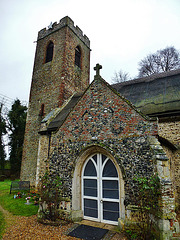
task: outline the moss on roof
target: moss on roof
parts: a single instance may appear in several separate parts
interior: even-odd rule
[[[180,111],[180,69],[178,70],[169,72],[161,74],[151,76],[146,78],[142,78],[130,81],[112,85],[117,91],[129,100],[140,110],[145,114],[150,115],[156,115],[166,113],[171,114],[171,113]]]

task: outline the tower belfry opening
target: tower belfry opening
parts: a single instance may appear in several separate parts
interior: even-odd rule
[[[53,57],[53,55],[54,45],[52,41],[48,44],[46,52],[46,62],[45,60],[46,63],[52,61]]]
[[[81,50],[79,46],[78,45],[75,49],[75,65],[79,67],[80,69],[81,67]]]

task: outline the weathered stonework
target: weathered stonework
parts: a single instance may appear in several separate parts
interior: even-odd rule
[[[21,180],[30,180],[32,185],[38,185],[40,176],[42,176],[48,167],[51,177],[58,176],[62,177],[64,182],[64,198],[60,205],[60,213],[69,219],[78,220],[83,219],[82,194],[82,170],[87,159],[93,154],[104,154],[112,161],[118,173],[119,181],[119,193],[120,213],[119,224],[120,228],[133,223],[137,214],[138,209],[135,205],[135,199],[138,194],[134,179],[135,175],[149,177],[157,173],[160,179],[161,189],[161,196],[157,213],[151,217],[160,239],[171,239],[173,232],[178,232],[179,228],[175,212],[175,200],[178,209],[180,196],[180,126],[178,93],[174,94],[178,83],[180,74],[179,70],[171,73],[167,76],[162,73],[157,77],[135,80],[123,84],[120,89],[115,90],[99,76],[100,65],[95,66],[96,74],[93,82],[89,85],[90,43],[87,37],[73,22],[69,17],[65,17],[47,29],[43,29],[38,33],[37,44],[27,118],[21,173]],[[46,62],[47,47],[50,42],[54,43],[53,56],[51,62]],[[151,111],[149,117],[160,117],[159,119],[151,120],[138,111],[136,100],[141,101],[141,110],[148,114],[147,105]],[[81,53],[80,67],[75,64],[75,50],[78,46]],[[122,93],[130,99],[136,106],[122,96]],[[170,111],[172,104],[174,106],[172,118]],[[162,83],[166,90],[161,89]],[[159,112],[164,107],[166,111]],[[149,95],[144,89],[149,90]],[[145,95],[140,96],[140,91]],[[172,100],[173,95],[177,97]],[[160,103],[156,102],[160,98]]]
[[[170,220],[176,219],[174,199],[170,174],[169,160],[157,138],[158,130],[156,121],[149,121],[136,110],[133,105],[113,91],[107,83],[99,77],[95,77],[94,81],[89,87],[70,113],[58,131],[53,133],[51,137],[50,150],[50,155],[48,161],[48,166],[52,177],[57,175],[63,178],[67,191],[63,193],[65,198],[71,199],[71,209],[68,215],[74,220],[81,219],[83,215],[81,203],[81,175],[82,167],[87,157],[93,153],[100,152],[104,153],[114,159],[114,163],[119,167],[122,176],[121,183],[121,211],[121,220],[125,225],[132,221],[133,211],[130,206],[134,206],[137,192],[134,178],[137,175],[149,177],[158,172],[162,186],[162,198],[161,205],[159,209],[158,216],[154,216],[156,226],[162,218],[165,224],[169,226],[166,235],[171,236],[170,225]],[[160,231],[164,234],[164,224]],[[40,154],[44,155],[44,151]],[[46,122],[46,127],[49,125]]]
[[[180,198],[180,119],[176,117],[170,120],[169,118],[167,121],[159,122],[159,135],[163,138],[169,141],[169,143],[173,146],[168,146],[167,143],[165,143],[163,144],[163,148],[167,155],[170,160],[170,163],[171,175],[174,189],[176,198],[176,204],[180,211],[180,208]]]
[[[52,110],[62,105],[64,101],[70,97],[75,91],[79,92],[85,90],[89,83],[90,48],[90,41],[83,33],[79,27],[75,27],[73,21],[68,17],[61,19],[59,23],[54,23],[50,29],[42,29],[38,34],[37,44],[35,58],[32,80],[29,103],[26,126],[21,171],[21,180],[31,180],[31,186],[35,184],[39,138],[40,125],[43,118]],[[51,62],[45,62],[46,56],[46,50],[50,41],[54,43],[53,58]],[[78,46],[81,50],[81,66],[79,69],[75,64],[75,48]],[[43,112],[42,114],[41,109],[43,104]]]

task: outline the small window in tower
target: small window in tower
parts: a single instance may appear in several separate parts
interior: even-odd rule
[[[75,65],[79,67],[80,69],[81,67],[81,51],[79,46],[78,45],[75,49]]]
[[[46,52],[46,59],[45,63],[52,61],[53,55],[54,45],[52,41],[48,44]]]
[[[41,117],[45,115],[44,108],[45,108],[44,104],[45,103],[41,104],[41,110],[40,108],[39,116],[41,116]]]

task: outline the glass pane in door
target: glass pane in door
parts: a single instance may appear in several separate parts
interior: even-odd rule
[[[89,217],[98,218],[98,211],[97,200],[88,199],[84,199],[84,215]]]
[[[96,168],[95,167],[92,161],[90,160],[89,160],[85,168],[84,172],[84,176],[97,176]]]
[[[103,204],[103,218],[104,220],[108,220],[117,222],[117,221],[119,217],[119,203],[117,202],[108,202],[104,201]]]
[[[118,181],[119,180],[103,180],[103,198],[119,199]]]
[[[105,165],[102,176],[105,177],[118,177],[117,171],[112,161],[110,160],[108,160]]]
[[[84,179],[84,195],[87,196],[97,197],[97,180],[95,179]]]

